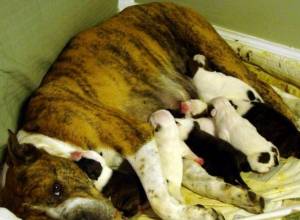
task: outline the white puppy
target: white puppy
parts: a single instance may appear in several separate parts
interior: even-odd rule
[[[273,166],[278,165],[279,157],[278,149],[270,142],[261,136],[253,125],[239,115],[227,99],[222,97],[219,97],[212,100],[211,103],[214,108],[211,112],[214,122],[216,129],[216,133],[218,137],[230,143],[237,149],[243,152],[246,156],[252,170],[260,173],[264,173],[269,171]]]
[[[205,117],[202,118],[194,119],[195,122],[197,122],[201,130],[202,130],[208,133],[213,136],[216,136],[216,129],[212,118],[203,118]]]
[[[263,100],[259,94],[250,86],[244,82],[234,77],[226,75],[220,72],[210,71],[205,70],[203,67],[199,67],[199,68],[193,78],[193,82],[197,90],[200,99],[208,103],[212,99],[221,96],[225,97],[229,99],[236,99],[252,101],[256,101],[263,102]],[[205,65],[205,57],[202,55],[195,55],[194,60],[203,65]]]
[[[181,193],[181,188],[183,172],[183,157],[197,161],[199,164],[203,163],[200,158],[195,155],[189,148],[180,138],[179,131],[176,125],[175,120],[171,113],[166,110],[158,110],[151,115],[150,120],[151,123],[155,129],[155,139],[157,143],[163,174],[167,182],[169,193],[179,201],[183,201]]]

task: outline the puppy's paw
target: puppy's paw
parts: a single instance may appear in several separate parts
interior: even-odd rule
[[[194,206],[189,206],[185,207],[182,218],[180,219],[191,220],[196,220],[200,219],[205,220],[224,220],[224,216],[223,215],[219,213],[214,209],[205,208],[204,206],[200,205],[196,205]]]
[[[269,172],[272,167],[279,165],[279,152],[277,148],[273,146],[271,146],[269,151],[260,152],[252,154],[247,157],[249,163],[252,170],[259,173],[264,173]]]

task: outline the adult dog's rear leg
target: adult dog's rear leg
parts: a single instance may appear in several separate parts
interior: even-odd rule
[[[214,199],[240,207],[250,212],[255,213],[262,213],[264,206],[264,199],[253,192],[230,184],[226,183],[221,179],[210,175],[200,166],[198,164],[191,160],[184,159],[183,181],[183,185],[189,189],[200,195]]]
[[[160,163],[160,159],[157,147],[155,140],[152,140],[143,146],[133,155],[126,157],[139,177],[146,193],[149,201],[153,210],[163,219],[174,220],[193,220],[200,219],[205,220],[222,219],[224,218],[215,211],[216,210],[210,209],[206,209],[202,207],[196,206],[187,206],[178,202],[176,199],[169,195],[167,185],[163,175]]]

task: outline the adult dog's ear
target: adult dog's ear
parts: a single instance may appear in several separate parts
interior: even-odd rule
[[[8,143],[8,155],[11,161],[16,165],[28,164],[33,162],[37,159],[40,154],[40,152],[36,147],[31,144],[19,144],[16,134],[14,133],[10,130],[8,130],[9,134]]]

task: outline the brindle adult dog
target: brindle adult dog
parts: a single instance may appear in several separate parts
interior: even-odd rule
[[[102,153],[107,161],[111,160],[111,155],[127,159],[139,177],[154,211],[163,219],[181,220],[188,219],[213,219],[222,218],[218,213],[211,209],[207,209],[201,206],[188,206],[179,202],[169,194],[161,169],[157,148],[153,135],[152,126],[147,122],[150,114],[159,109],[176,109],[179,102],[194,98],[196,93],[190,81],[185,75],[190,71],[188,64],[195,54],[203,54],[211,63],[215,69],[227,74],[235,76],[251,84],[267,100],[281,112],[291,118],[289,111],[272,89],[250,75],[245,67],[230,48],[206,20],[192,10],[169,3],[153,3],[131,7],[98,26],[83,32],[74,37],[57,59],[28,103],[22,129],[31,134],[41,134],[64,142],[83,149],[91,149]],[[243,207],[253,212],[262,212],[262,199],[253,193],[230,185],[212,177],[208,177],[201,167],[191,161],[185,160],[184,165],[184,185],[198,193]],[[104,152],[110,152],[108,157]]]

